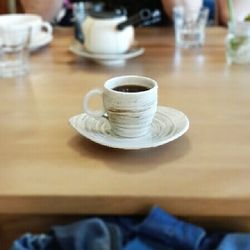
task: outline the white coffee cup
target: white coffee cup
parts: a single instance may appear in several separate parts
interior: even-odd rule
[[[146,135],[149,131],[155,114],[157,109],[158,91],[158,86],[155,80],[142,76],[128,75],[113,78],[106,81],[103,89],[93,89],[86,94],[83,101],[83,110],[89,115],[95,117],[107,117],[113,133],[121,137],[134,138]],[[102,95],[103,105],[102,109],[98,111],[94,111],[89,108],[89,104],[90,98],[97,95]]]
[[[116,29],[117,25],[127,20],[127,17],[124,15],[120,16],[107,18],[100,18],[92,16],[87,16],[82,25],[83,35],[84,33],[84,45],[87,50],[92,53],[99,54],[118,54],[126,52],[131,46],[134,40],[134,29],[131,25],[121,30]]]
[[[31,38],[31,42],[35,40],[38,36],[40,32],[45,32],[49,35],[53,34],[52,33],[52,27],[50,23],[43,21],[41,17],[39,15],[31,14],[8,14],[4,15],[0,15],[0,26],[3,27],[7,27],[14,26],[23,27],[27,26],[30,27],[31,32],[30,37]]]

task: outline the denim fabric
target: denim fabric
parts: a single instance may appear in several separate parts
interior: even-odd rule
[[[242,233],[236,233],[232,234],[229,234],[225,236],[219,245],[217,249],[218,250],[249,250],[250,248],[250,234]]]
[[[130,242],[125,246],[124,246],[123,250],[176,250],[171,247],[167,246],[163,244],[161,244],[155,241],[151,241],[147,239],[138,237],[137,238]]]
[[[250,234],[227,234],[227,235],[216,233],[208,234],[203,228],[178,219],[162,210],[158,207],[154,207],[146,218],[138,217],[107,217],[87,219],[65,226],[54,226],[48,234],[36,235],[27,234],[13,242],[11,250],[122,250],[213,250],[250,250]]]
[[[217,248],[217,247],[220,243],[223,238],[224,238],[225,234],[226,233],[218,232],[215,232],[211,233],[207,233],[205,237],[202,241],[200,245],[200,249],[203,250],[213,250]]]
[[[104,223],[101,219],[95,219],[95,218],[77,222],[69,225],[63,226],[57,226],[53,227],[50,233],[46,235],[35,235],[27,234],[22,237],[14,242],[12,246],[11,250],[121,250],[122,248],[121,244],[122,240],[120,231],[118,227],[114,225]]]
[[[216,15],[216,0],[204,0],[203,3],[204,6],[209,8],[209,16],[208,20],[209,19],[208,23],[210,24],[214,24],[215,23]]]
[[[194,249],[192,250],[200,249],[201,244],[206,234],[205,230],[199,227],[183,221],[179,220],[157,207],[154,207],[144,221],[140,224],[135,227],[136,235],[140,237],[140,241],[145,241],[148,239],[163,246],[167,247],[170,249],[174,249],[178,250],[183,249],[188,250]],[[135,237],[136,241],[139,240]]]
[[[54,239],[50,236],[45,234],[37,235],[33,235],[28,233],[24,235],[19,239],[17,240],[12,244],[11,250],[46,250],[51,249],[56,250],[56,248],[54,247],[52,247]]]
[[[77,250],[121,250],[121,235],[119,229],[115,226],[109,225],[105,223],[100,219],[96,218],[96,219],[83,220],[73,224],[65,226],[57,226],[52,229],[52,232],[55,238],[58,243],[60,250],[70,250],[68,249]]]

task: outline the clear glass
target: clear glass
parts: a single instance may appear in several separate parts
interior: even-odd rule
[[[16,25],[17,26],[10,26],[8,27],[4,26],[0,26],[0,77],[14,77],[24,75],[28,73],[29,69],[29,54],[30,32],[30,28],[28,27]]]
[[[179,47],[187,48],[194,47],[199,47],[203,45],[205,41],[205,28],[207,23],[209,11],[209,9],[204,7],[196,11],[187,9],[182,6],[176,6],[173,10],[174,17],[175,31],[175,38],[176,46]]]
[[[229,23],[228,26],[228,34],[225,41],[226,51],[226,59],[228,64],[249,64],[250,62],[250,22],[237,22],[235,23]]]

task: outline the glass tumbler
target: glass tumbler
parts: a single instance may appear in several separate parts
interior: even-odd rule
[[[226,59],[228,64],[249,64],[250,62],[250,22],[237,22],[233,23],[232,22],[228,23],[228,33],[225,40],[226,54]]]
[[[0,77],[15,77],[27,74],[29,70],[29,56],[30,34],[30,28],[25,25],[0,25]]]
[[[173,12],[175,32],[175,42],[177,47],[187,48],[194,47],[199,47],[203,45],[205,40],[205,28],[207,23],[209,11],[209,9],[205,7],[197,10],[192,10],[185,8],[182,6],[177,6],[173,8]]]

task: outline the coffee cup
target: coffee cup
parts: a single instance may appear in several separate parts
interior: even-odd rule
[[[133,43],[134,39],[134,26],[130,25],[121,30],[116,27],[127,20],[127,16],[122,12],[95,12],[86,17],[82,24],[82,29],[84,36],[84,45],[86,50],[92,53],[97,54],[119,54],[124,53],[129,50]]]
[[[35,40],[39,34],[41,32],[45,32],[49,35],[53,34],[52,33],[52,27],[50,23],[43,21],[41,17],[39,15],[31,14],[8,14],[4,15],[0,15],[0,26],[3,27],[17,26],[18,27],[26,27],[26,26],[30,28],[30,36],[31,42]]]
[[[150,130],[153,119],[157,109],[158,87],[157,82],[153,79],[142,76],[129,75],[112,78],[106,81],[102,89],[94,89],[90,91],[84,96],[83,103],[83,108],[85,113],[96,118],[101,117],[105,117],[108,121],[110,125],[112,133],[118,136],[128,138],[133,138],[145,136]],[[98,95],[102,97],[102,104],[103,106],[101,110],[94,110],[90,109],[89,104],[91,98]]]

